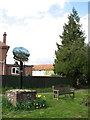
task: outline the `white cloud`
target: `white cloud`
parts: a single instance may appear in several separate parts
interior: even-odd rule
[[[71,0],[71,2],[89,2],[89,0]]]
[[[59,36],[62,32],[64,22],[68,21],[67,20],[67,17],[68,13],[66,13],[66,14],[59,18],[54,18],[49,15],[46,15],[44,18],[40,19],[29,19],[24,22],[27,23],[27,26],[21,25],[11,25],[13,26],[7,25],[7,29],[4,30],[7,31],[7,44],[10,45],[10,50],[8,52],[7,63],[13,63],[13,56],[12,51],[14,47],[21,46],[27,48],[30,52],[30,59],[28,63],[29,64],[40,64],[40,63],[41,59],[42,61],[41,63],[46,64],[51,63],[49,62],[53,63],[54,57],[56,55],[54,55],[56,47],[56,42],[60,43],[60,39]],[[45,63],[45,60],[48,61],[48,63]],[[40,62],[39,60],[40,58]]]
[[[80,19],[80,21],[82,25],[82,30],[85,31],[85,37],[86,35],[85,43],[88,43],[88,14],[86,15]]]
[[[7,15],[10,16],[14,16],[18,18],[21,18],[29,16],[38,16],[39,14],[39,12],[47,12],[50,8],[52,5],[56,4],[60,5],[61,8],[65,7],[64,6],[65,1],[70,1],[68,0],[61,0],[63,1],[59,0],[4,0],[2,1],[0,0],[1,1],[0,4],[0,8],[2,9],[6,9],[7,11]]]
[[[53,18],[47,11],[49,10],[52,5],[57,4],[61,6],[62,9],[64,6],[64,2],[68,0],[46,0],[7,0],[3,0],[0,4],[0,8],[2,9],[6,9],[7,11],[7,15],[10,16],[14,16],[19,19],[24,18],[26,18],[23,20],[23,24],[18,21],[17,23],[13,24],[12,25],[8,24],[8,20],[5,21],[7,22],[3,22],[3,19],[1,11],[0,13],[1,17],[0,20],[0,40],[2,40],[3,35],[2,37],[3,32],[7,32],[7,43],[10,47],[7,58],[7,63],[13,63],[13,56],[12,51],[14,47],[16,47],[21,46],[26,48],[30,51],[30,55],[29,60],[27,64],[46,64],[53,63],[55,56],[55,54],[54,53],[57,48],[56,43],[57,41],[60,45],[60,40],[59,35],[63,34],[62,33],[64,23],[66,23],[68,19],[67,17],[69,13],[65,13],[62,17]],[[86,21],[87,23],[87,17],[83,17],[81,20],[81,21],[86,32],[87,34],[87,26]],[[40,16],[39,12],[44,13],[42,12],[46,13],[42,15],[45,16],[41,18],[37,18],[40,17]]]

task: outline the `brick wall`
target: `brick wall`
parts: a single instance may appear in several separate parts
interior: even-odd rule
[[[25,70],[24,74],[27,75],[25,74],[30,74],[31,77],[32,75],[32,67],[27,66],[25,67],[24,68],[24,72]]]
[[[4,75],[6,75],[6,62],[7,52],[7,48],[5,47],[1,47],[0,45],[0,75],[3,75],[3,71],[4,71]]]
[[[3,37],[3,42],[0,41],[0,75],[6,75],[6,62],[7,52],[9,48],[8,44],[7,46],[6,43],[6,36],[7,36],[6,32],[4,32]]]
[[[6,70],[6,74],[9,75],[18,76],[20,74],[12,74],[11,71],[12,67],[21,67],[18,65],[13,65],[7,64]],[[23,69],[23,76],[26,76],[26,74],[30,74],[31,77],[32,75],[32,66],[25,66],[24,64]]]
[[[18,76],[20,74],[12,74],[12,67],[16,67],[16,68],[20,66],[14,65],[8,65],[7,63],[6,68],[6,73],[7,75],[11,75]]]

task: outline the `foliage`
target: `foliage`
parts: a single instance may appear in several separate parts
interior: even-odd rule
[[[6,87],[2,88],[2,94],[5,94],[5,91],[13,89],[16,89],[12,87],[4,86]]]
[[[72,12],[68,17],[69,21],[68,20],[68,24],[64,24],[63,29],[64,29],[62,34],[63,35],[59,37],[62,39],[62,45],[59,45],[57,42],[57,46],[58,50],[56,51],[55,52],[56,57],[55,61],[54,68],[55,73],[59,74],[60,76],[61,74],[66,76],[67,77],[71,77],[73,80],[74,87],[76,87],[77,81],[78,78],[80,83],[80,80],[81,82],[84,75],[86,79],[83,79],[86,81],[87,80],[88,68],[88,46],[84,43],[86,36],[85,38],[85,33],[81,30],[80,19],[76,10],[73,7]]]
[[[52,74],[53,72],[53,70],[51,69],[49,69],[45,71],[44,75],[47,76]]]
[[[3,109],[9,109],[10,112],[12,110],[16,108],[9,102],[8,101],[7,99],[3,97],[2,100],[2,105]]]
[[[17,110],[21,109],[22,110],[31,110],[35,109],[46,108],[47,107],[46,102],[45,96],[39,95],[36,96],[38,97],[34,100],[29,101],[25,102],[27,101],[23,101],[21,104],[17,103],[16,108]]]

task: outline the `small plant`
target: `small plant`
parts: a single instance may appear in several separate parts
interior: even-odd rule
[[[21,104],[17,103],[16,106],[17,111],[19,109],[26,110],[30,110],[43,108],[47,107],[46,102],[45,96],[40,95],[36,95],[36,99],[31,101],[23,101]]]
[[[33,102],[34,101],[24,101],[20,104],[18,103],[17,102],[16,107],[15,109],[17,110],[21,109],[19,110],[29,110],[34,109]]]
[[[41,95],[36,95],[35,106],[37,108],[42,108],[47,107],[46,100],[45,96]]]
[[[7,99],[3,97],[2,100],[2,105],[4,109],[7,108],[10,110],[13,110],[15,108]]]
[[[83,98],[83,101],[84,105],[90,107],[90,96],[88,94],[86,98]]]

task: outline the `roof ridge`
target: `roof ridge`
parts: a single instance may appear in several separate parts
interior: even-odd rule
[[[45,70],[54,69],[54,68],[53,64],[48,64],[44,65],[33,65],[33,69],[36,70]]]
[[[54,65],[52,64],[40,64],[43,65]],[[36,66],[35,64],[34,66]],[[38,66],[38,65],[37,64],[37,66]]]
[[[0,46],[4,46],[8,47],[8,45],[7,44],[2,42],[1,40],[0,42]]]

